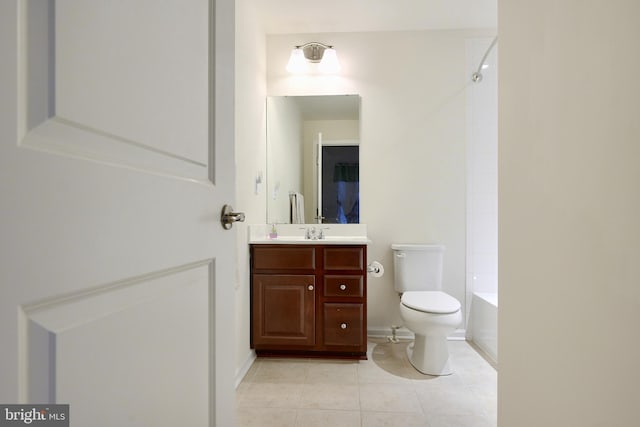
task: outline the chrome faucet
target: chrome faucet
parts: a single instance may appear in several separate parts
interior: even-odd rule
[[[320,227],[316,228],[315,226],[311,226],[313,227],[300,228],[301,230],[305,230],[305,239],[308,240],[322,240],[325,238],[324,231],[325,229],[329,229],[329,227]]]
[[[320,227],[319,232],[319,239],[325,239],[325,237],[324,230],[328,230],[330,228],[328,227]]]
[[[308,240],[316,240],[318,239],[316,227],[301,227],[300,230],[305,230],[305,239]]]
[[[306,239],[315,240],[319,239],[318,238],[317,231],[315,227],[308,227],[306,230]]]

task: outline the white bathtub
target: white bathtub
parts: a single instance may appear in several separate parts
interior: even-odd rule
[[[470,312],[470,339],[497,364],[498,359],[497,346],[498,293],[483,293],[479,292],[473,294]]]

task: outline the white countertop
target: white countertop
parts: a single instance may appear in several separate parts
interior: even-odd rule
[[[250,225],[249,244],[295,244],[310,245],[315,244],[338,245],[369,244],[370,242],[366,234],[366,225],[362,224],[280,224],[276,225],[277,237],[273,238],[269,237],[272,226],[266,224]],[[317,229],[322,229],[324,235],[324,239],[305,239],[305,232],[308,227],[313,227]]]
[[[323,239],[305,239],[304,237],[296,236],[279,236],[275,238],[270,238],[268,237],[264,238],[250,239],[249,243],[252,244],[315,244],[338,245],[367,244],[370,242],[366,237],[350,236],[341,236],[337,237],[333,236],[329,236]]]

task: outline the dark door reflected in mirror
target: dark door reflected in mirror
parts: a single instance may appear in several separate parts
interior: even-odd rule
[[[359,145],[354,145],[322,146],[322,222],[342,224],[353,223],[359,223]]]

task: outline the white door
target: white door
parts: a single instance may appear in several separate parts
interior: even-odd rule
[[[233,0],[4,0],[0,2],[0,368],[0,403],[69,403],[71,426],[226,426],[234,424],[233,377],[233,260],[235,232],[222,229],[219,216],[224,204],[233,202],[233,69],[234,21]]]

